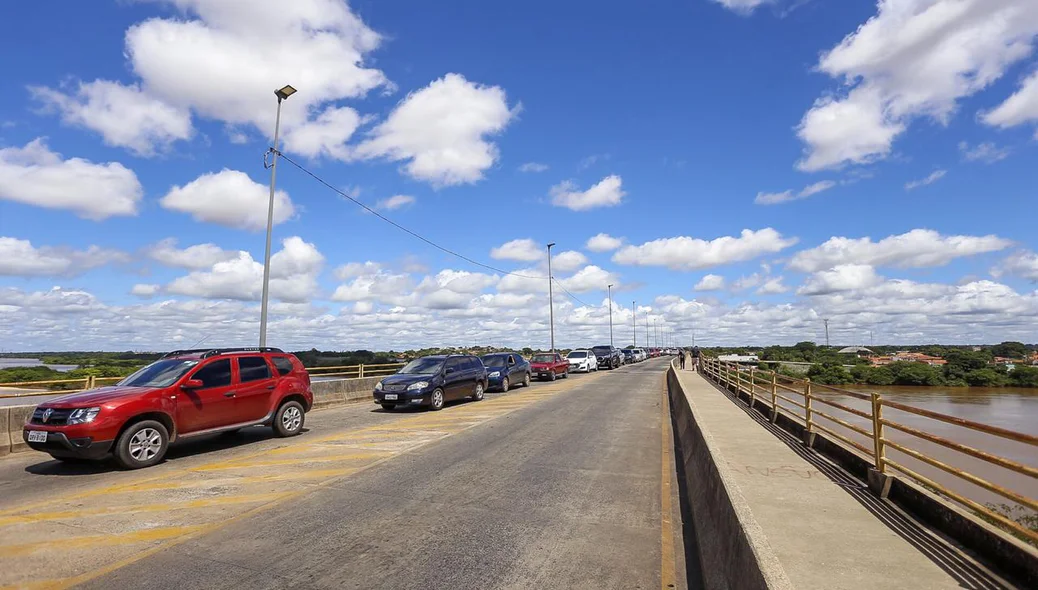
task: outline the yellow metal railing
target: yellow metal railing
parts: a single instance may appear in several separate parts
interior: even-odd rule
[[[76,393],[117,382],[125,377],[100,377],[89,376],[73,379],[65,379],[0,383],[0,387],[9,388],[25,388],[35,390],[21,393],[8,393],[0,394],[0,399],[23,398],[31,398],[40,396]],[[388,363],[386,364],[366,364],[324,367],[317,367],[307,369],[311,376],[329,377],[360,378],[390,375],[397,372],[405,363]],[[55,385],[71,387],[69,389],[50,389]]]
[[[819,432],[832,437],[835,442],[865,455],[879,472],[885,474],[892,469],[997,523],[1033,543],[1038,544],[1038,533],[974,500],[887,456],[887,448],[893,449],[922,463],[1037,512],[1038,500],[969,472],[953,464],[965,455],[1038,481],[1038,468],[965,445],[917,428],[884,417],[884,409],[890,409],[953,425],[1032,447],[1038,447],[1038,437],[883,399],[883,395],[860,393],[758,369],[704,357],[700,364],[703,375],[736,394],[749,396],[751,407],[763,403],[770,406],[770,421],[775,422],[780,414],[803,426],[809,437]],[[888,428],[956,452],[956,461],[942,461],[906,443],[893,440],[886,434]],[[869,403],[867,411],[833,400],[831,395]],[[867,445],[853,439],[856,434],[872,443]],[[832,410],[846,413],[837,417]],[[855,417],[862,419],[860,424],[854,424]]]

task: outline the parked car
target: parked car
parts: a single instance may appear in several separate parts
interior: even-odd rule
[[[395,374],[385,377],[376,384],[373,394],[375,403],[380,404],[387,411],[403,406],[422,406],[437,411],[443,408],[446,402],[470,397],[477,401],[483,400],[487,385],[487,371],[480,358],[470,355],[440,355],[421,357],[411,361]]]
[[[647,360],[648,356],[646,350],[641,348],[635,348],[636,358],[636,362],[641,362]]]
[[[588,372],[597,371],[598,367],[597,363],[597,359],[593,353],[588,350],[582,349],[572,351],[567,355],[568,367],[569,372]]]
[[[39,404],[23,427],[23,438],[30,448],[47,453],[58,460],[103,459],[111,456],[124,468],[133,469],[151,466],[161,461],[172,443],[197,436],[232,431],[259,425],[271,426],[278,437],[299,435],[313,403],[309,374],[297,358],[276,348],[226,348],[173,351],[122,380],[115,385],[68,395]]]
[[[530,360],[531,369],[535,377],[541,380],[547,380],[554,381],[558,378],[567,378],[569,373],[569,364],[568,360],[562,358],[560,354],[556,353],[541,353],[533,356]]]
[[[635,349],[623,349],[622,352],[624,356],[624,360],[625,364],[633,364],[637,362],[637,355]]]
[[[532,373],[529,362],[517,353],[496,353],[484,355],[481,359],[487,370],[487,389],[497,389],[503,392],[507,392],[513,384],[530,385]]]
[[[596,356],[599,368],[615,369],[622,365],[623,359],[623,354],[617,349],[610,345],[593,346],[592,351]]]

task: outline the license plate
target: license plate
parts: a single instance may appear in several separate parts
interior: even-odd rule
[[[384,397],[385,400],[397,400],[398,398],[398,394],[385,394]]]
[[[32,442],[47,443],[47,431],[29,431],[27,438],[28,442]]]

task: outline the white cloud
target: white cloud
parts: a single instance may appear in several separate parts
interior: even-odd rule
[[[1012,254],[1008,257],[998,266],[991,270],[992,274],[997,278],[1006,275],[1014,276],[1033,281],[1038,281],[1038,253],[1030,251],[1022,250]]]
[[[720,4],[726,8],[744,16],[752,14],[757,7],[772,3],[776,0],[711,0],[714,2]]]
[[[517,114],[517,110],[509,108],[504,90],[496,86],[486,86],[468,81],[461,75],[452,73],[407,96],[386,119],[371,131],[368,138],[355,147],[354,156],[361,159],[384,158],[394,161],[408,161],[403,170],[412,178],[429,182],[435,186],[446,186],[477,182],[498,160],[498,148],[487,137],[500,133]]]
[[[145,248],[145,254],[150,258],[166,266],[176,267],[197,270],[211,267],[219,262],[232,260],[238,257],[238,251],[225,250],[214,244],[210,243],[197,244],[183,249],[177,248],[177,238],[166,238],[157,243]]]
[[[1038,122],[1038,70],[1036,70],[1022,81],[1019,89],[996,108],[983,114],[981,118],[986,124],[1002,128],[1006,128],[1030,122]]]
[[[619,205],[626,194],[622,189],[622,178],[617,175],[609,175],[585,191],[579,191],[575,183],[571,181],[565,181],[552,187],[550,191],[553,205],[568,208],[575,211],[582,211],[599,207],[609,207]]]
[[[343,160],[348,159],[350,153],[346,143],[364,120],[355,109],[347,107],[328,107],[314,119],[294,126],[290,126],[284,135],[284,150],[300,154],[310,158],[317,158],[323,156]]]
[[[135,284],[131,289],[130,294],[143,298],[150,298],[161,292],[161,286],[156,284]]]
[[[168,293],[213,299],[259,300],[262,290],[263,264],[253,259],[248,252],[240,251],[235,259],[215,263],[208,271],[196,271],[172,281],[165,289]],[[283,240],[281,250],[271,256],[270,291],[272,297],[289,302],[306,302],[317,293],[316,278],[323,266],[324,258],[314,245],[294,236]]]
[[[492,258],[496,259],[511,260],[525,262],[532,262],[540,260],[546,256],[546,250],[543,250],[541,245],[531,239],[515,239],[492,249],[490,254]]]
[[[190,113],[185,109],[174,107],[145,93],[137,84],[125,85],[114,81],[97,80],[87,83],[79,82],[75,92],[67,94],[57,90],[36,86],[30,87],[30,92],[48,108],[59,111],[65,123],[99,132],[107,145],[127,148],[137,155],[149,156],[166,149],[173,141],[190,139],[193,133]]]
[[[809,185],[803,188],[800,192],[795,194],[790,189],[780,193],[769,193],[759,192],[754,200],[754,204],[765,205],[779,204],[795,200],[804,199],[835,187],[837,183],[830,180],[824,180]]]
[[[417,201],[414,197],[406,195],[395,195],[388,198],[378,201],[376,207],[385,210],[396,210],[413,204]]]
[[[521,172],[534,173],[544,172],[549,169],[549,166],[545,164],[536,162],[526,162],[519,166],[518,170]]]
[[[710,241],[685,236],[657,239],[638,246],[628,245],[619,250],[612,258],[614,262],[621,264],[645,266],[665,266],[673,270],[695,270],[753,259],[762,255],[778,252],[797,243],[797,238],[785,238],[778,232],[770,227],[756,231],[744,229],[739,237],[725,236]]]
[[[924,178],[911,181],[905,184],[905,190],[913,190],[922,186],[930,185],[944,177],[948,172],[945,170],[937,170]]]
[[[273,129],[274,103],[273,90],[291,82],[300,90],[283,104],[282,125],[288,139],[293,136],[293,127],[307,122],[307,114],[320,112],[320,106],[343,99],[363,97],[370,90],[389,84],[382,72],[364,65],[365,56],[378,47],[382,38],[364,24],[345,2],[334,0],[303,0],[287,3],[270,0],[158,0],[176,7],[184,14],[168,18],[152,18],[131,26],[125,35],[125,52],[145,91],[168,104],[228,123],[252,125],[268,138]],[[329,146],[313,139],[326,136],[313,126],[333,126],[340,121],[318,118],[308,123],[307,140],[292,141],[289,145],[313,152]]]
[[[755,273],[747,276],[743,276],[736,280],[732,285],[732,291],[740,291],[756,287],[762,284],[765,278],[759,273]]]
[[[577,251],[565,251],[552,256],[553,273],[558,272],[565,273],[575,271],[588,263],[587,257],[583,254]]]
[[[883,281],[882,277],[878,276],[872,266],[863,264],[849,264],[845,265],[837,265],[833,269],[817,272],[808,279],[802,287],[797,290],[798,295],[821,295],[844,291],[858,290],[877,285]]]
[[[859,238],[833,237],[818,247],[798,252],[794,255],[789,265],[790,269],[805,272],[815,272],[843,265],[893,266],[904,268],[916,268],[942,266],[957,258],[1002,250],[1011,246],[1012,242],[994,235],[980,236],[968,236],[962,235],[946,236],[932,230],[915,229],[903,234],[890,236],[874,243],[869,237]]]
[[[68,248],[42,247],[34,247],[30,241],[9,237],[0,237],[0,275],[25,277],[34,276],[74,276],[94,268],[115,262],[126,262],[130,259],[126,254],[120,251],[91,246],[86,251],[78,251]]]
[[[604,233],[599,233],[588,240],[585,247],[592,252],[605,252],[615,250],[619,248],[623,245],[623,239],[614,237]]]
[[[723,276],[712,274],[707,274],[700,279],[693,288],[695,291],[717,291],[722,290],[726,287],[726,282]]]
[[[197,221],[210,222],[233,228],[256,231],[266,228],[269,197],[269,187],[254,182],[243,172],[225,169],[217,173],[208,173],[183,186],[174,186],[160,201],[161,207],[190,214]],[[288,220],[295,214],[295,207],[286,192],[278,190],[275,195],[273,224],[278,224]]]
[[[965,140],[957,144],[964,160],[970,162],[979,161],[990,164],[1007,158],[1011,154],[1011,149],[1007,147],[999,147],[992,142],[983,142],[971,148]]]
[[[97,164],[78,158],[63,160],[60,154],[50,151],[43,138],[37,138],[22,148],[13,147],[0,149],[0,198],[45,208],[71,210],[81,217],[94,220],[102,220],[114,216],[135,215],[143,190],[134,172],[118,163]]]
[[[887,157],[894,141],[914,118],[925,116],[945,125],[955,112],[958,100],[980,91],[1003,75],[1008,67],[1031,54],[1033,38],[1038,31],[1038,3],[1027,0],[879,0],[878,13],[821,57],[818,69],[845,83],[846,94],[820,98],[805,115],[797,131],[805,145],[805,157],[798,165],[801,170],[810,171],[836,167],[846,163],[861,164]],[[1015,121],[1017,109],[1008,108],[988,117],[990,123]]]
[[[605,291],[608,284],[613,284],[615,289],[619,284],[619,277],[615,274],[607,271],[595,265],[588,265],[570,277],[562,279],[555,278],[566,289],[575,293],[579,293],[593,291]]]
[[[756,293],[762,295],[787,293],[788,289],[783,283],[783,277],[772,277],[766,279],[759,289],[757,289]]]
[[[363,263],[353,262],[342,265],[335,269],[334,273],[336,278],[343,281],[362,276],[373,276],[382,270],[382,264],[371,261],[367,261]]]

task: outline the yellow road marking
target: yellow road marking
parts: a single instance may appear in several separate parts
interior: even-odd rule
[[[39,550],[53,547],[63,552],[69,549],[83,547],[93,548],[103,546],[123,545],[144,542],[159,541],[177,537],[197,531],[210,525],[192,525],[184,526],[154,528],[120,534],[96,535],[56,539],[55,540],[12,545],[0,546],[0,557],[10,557],[28,554]]]
[[[286,465],[295,465],[306,463],[349,461],[360,459],[377,459],[391,452],[365,451],[365,452],[323,456],[305,457],[300,457],[288,459],[277,459],[242,462],[231,462],[211,467],[192,468],[190,471],[201,473],[223,470]]]
[[[662,395],[661,410],[662,467],[661,480],[661,588],[664,590],[676,588],[676,563],[672,517],[671,476],[672,464],[671,429],[669,411],[669,401],[666,390],[666,381],[664,381],[664,391]]]
[[[12,516],[0,517],[0,526],[95,516],[117,514],[131,514],[147,512],[167,512],[177,510],[190,509],[224,505],[242,504],[272,501],[285,496],[294,492],[279,492],[275,493],[227,496],[197,499],[181,502],[173,502],[142,505],[127,505],[90,509],[86,508],[82,509]]]

